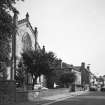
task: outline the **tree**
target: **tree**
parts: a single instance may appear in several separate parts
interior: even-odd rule
[[[16,75],[15,79],[18,86],[19,87],[23,87],[25,84],[25,72],[24,68],[25,69],[21,58],[18,65],[18,68],[16,70]]]
[[[75,83],[76,77],[76,76],[74,72],[69,72],[71,73],[65,73],[61,75],[60,80],[64,85],[64,86],[69,87],[69,85],[73,83],[74,81]]]
[[[0,65],[1,63],[1,62],[6,63],[7,66],[10,60],[10,53],[11,49],[10,45],[10,41],[14,32],[16,31],[16,27],[14,25],[13,21],[13,17],[11,13],[12,11],[12,13],[17,12],[18,14],[18,12],[14,6],[14,3],[15,5],[16,1],[20,1],[18,0],[0,0]],[[0,66],[2,66],[1,64]]]
[[[50,52],[46,53],[48,52],[43,52],[43,50],[42,48],[40,52],[38,51],[31,51],[33,50],[22,53],[22,57],[24,66],[26,67],[26,71],[24,72],[31,73],[33,80],[33,87],[35,83],[37,79],[37,77],[38,77],[42,74],[46,76],[47,78],[52,72],[50,68],[50,65],[55,61],[56,57],[53,52]]]
[[[12,17],[11,12],[16,12],[17,11],[18,12],[14,6],[13,6],[16,2],[18,0],[0,0],[0,50],[1,48],[0,53],[0,61],[3,61],[7,62],[9,58],[10,50],[11,52],[10,47],[10,43],[11,35],[14,33],[15,29],[13,21],[13,15]]]
[[[1,62],[0,65],[0,80],[6,80],[7,78],[6,68],[6,64],[3,62]]]

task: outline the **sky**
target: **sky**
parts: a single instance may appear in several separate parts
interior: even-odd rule
[[[16,4],[16,6],[20,13],[19,16],[19,20],[25,18],[26,13],[28,12],[30,17],[29,18],[31,23],[33,27],[38,27],[38,41],[41,47],[42,47],[44,44],[47,51],[53,51],[56,55],[57,57],[62,59],[64,63],[65,62],[69,64],[73,64],[75,66],[80,66],[81,62],[85,62],[87,67],[89,63],[91,72],[97,75],[105,75],[105,0],[24,0],[26,1],[22,2],[21,1]]]

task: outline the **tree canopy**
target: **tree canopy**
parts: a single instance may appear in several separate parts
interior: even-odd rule
[[[10,57],[11,47],[10,43],[13,33],[17,31],[14,29],[16,29],[15,25],[13,21],[13,15],[14,11],[16,13],[18,13],[17,9],[14,7],[14,3],[15,5],[16,1],[20,1],[18,0],[0,0],[0,72],[2,75],[2,71],[3,73],[5,69],[6,71],[6,66],[8,65],[10,61]]]
[[[11,50],[10,49],[10,41],[11,37],[15,30],[15,27],[14,26],[12,13],[17,12],[18,13],[17,9],[14,7],[14,4],[17,3],[15,2],[20,0],[0,0],[0,50],[1,48],[0,53],[0,61],[2,61],[7,62],[9,58],[9,54]]]
[[[47,76],[51,74],[52,72],[52,70],[50,68],[51,64],[55,62],[57,58],[56,57],[54,53],[52,52],[44,52],[42,48],[40,51],[34,51],[32,50],[25,52],[22,53],[23,64],[25,68],[25,72],[30,73],[32,76],[33,82],[33,86],[36,81],[37,77],[43,74],[43,75]]]
[[[56,58],[53,52],[50,52],[46,53],[48,52],[42,53],[43,52],[33,51],[32,50],[30,51],[24,52],[22,55],[24,65],[27,67],[28,72],[29,72],[34,75],[40,76],[42,74],[46,75],[47,74],[51,71],[49,71],[50,65],[50,64],[54,62]]]
[[[68,86],[73,83],[74,81],[75,83],[76,77],[76,76],[74,72],[69,72],[71,73],[65,73],[61,75],[60,80],[65,86],[66,84],[66,87],[70,87]]]

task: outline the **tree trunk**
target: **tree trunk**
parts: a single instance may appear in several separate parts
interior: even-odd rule
[[[33,81],[32,88],[34,91],[34,84],[38,83],[37,82],[37,76],[38,78],[37,74],[34,79],[33,77]]]

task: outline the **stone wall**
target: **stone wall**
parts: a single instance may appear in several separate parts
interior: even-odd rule
[[[15,81],[9,80],[3,80],[1,81],[0,82],[0,104],[5,104],[12,103],[16,101],[16,88]]]
[[[43,97],[47,97],[45,96],[49,97],[47,96],[52,96],[56,94],[62,94],[67,93],[70,91],[66,88],[64,89],[55,89],[41,90],[35,90],[21,91],[17,91],[16,94],[16,102],[22,102],[26,101],[24,102],[29,101],[36,101]]]
[[[31,90],[23,91],[25,90],[21,91],[16,91],[16,102],[22,102],[26,101],[24,102],[29,101],[36,101],[37,99],[38,97],[39,99],[39,94],[42,94],[44,92],[40,90]]]

